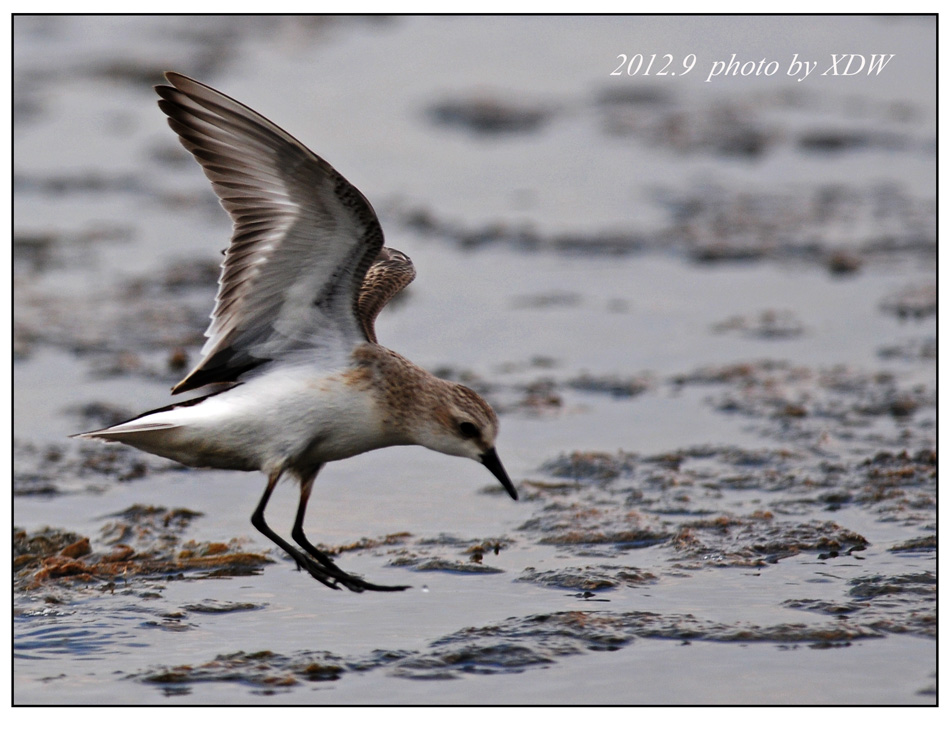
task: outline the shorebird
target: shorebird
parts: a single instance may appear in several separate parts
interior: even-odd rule
[[[376,585],[347,573],[307,539],[302,526],[314,481],[323,464],[387,446],[417,444],[443,453],[470,458],[486,466],[514,500],[518,495],[495,450],[498,417],[484,399],[467,387],[438,378],[376,342],[375,319],[383,307],[416,276],[413,264],[406,254],[384,246],[382,229],[370,202],[322,158],[266,118],[237,101],[182,74],[165,73],[169,85],[156,86],[160,107],[180,141],[200,164],[233,223],[231,242],[225,253],[213,312],[199,363],[172,390],[172,395],[207,386],[209,394],[145,413],[120,424],[75,436],[118,442],[192,466],[263,472],[268,481],[250,521],[315,579],[334,589],[394,591],[408,587]],[[278,481],[287,474],[299,481],[299,503],[291,535],[297,547],[273,531],[264,520],[265,509]]]

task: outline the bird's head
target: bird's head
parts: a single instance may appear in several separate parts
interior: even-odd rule
[[[424,446],[446,454],[470,458],[486,466],[499,481],[513,499],[518,500],[517,491],[501,463],[495,448],[495,441],[498,431],[498,419],[493,409],[482,397],[464,385],[446,382],[445,392],[434,404],[434,417],[429,422],[421,441]]]

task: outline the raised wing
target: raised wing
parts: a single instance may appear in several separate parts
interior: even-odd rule
[[[376,260],[367,272],[362,284],[357,303],[358,315],[364,334],[369,342],[377,343],[374,322],[380,311],[395,295],[409,284],[417,276],[414,267],[409,257],[400,251],[383,246]]]
[[[235,381],[242,373],[270,361],[321,347],[335,353],[349,350],[354,343],[373,332],[357,314],[357,302],[364,277],[383,246],[383,232],[369,201],[331,166],[283,130],[244,105],[177,72],[165,74],[171,86],[157,86],[159,104],[173,130],[202,167],[234,225],[230,247],[226,251],[202,360],[171,392],[177,393],[212,383]]]

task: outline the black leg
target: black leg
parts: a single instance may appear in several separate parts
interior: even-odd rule
[[[312,576],[325,585],[334,589],[340,589],[333,574],[317,565],[313,560],[305,556],[297,549],[274,532],[266,523],[264,517],[264,511],[272,493],[281,475],[282,470],[269,475],[267,486],[251,519],[253,526],[259,531],[275,543],[294,559],[299,569],[304,569]]]
[[[408,586],[386,586],[373,584],[345,572],[336,565],[329,556],[312,545],[304,533],[303,526],[304,519],[314,480],[322,465],[320,465],[307,477],[302,477],[300,483],[300,498],[295,521],[292,532],[292,538],[325,569],[326,573],[336,581],[353,591],[360,592],[364,590],[381,591],[400,591],[408,588]]]

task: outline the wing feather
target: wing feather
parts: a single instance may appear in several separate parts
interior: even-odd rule
[[[322,355],[342,355],[371,333],[357,307],[365,275],[383,246],[383,232],[368,200],[318,155],[261,115],[219,92],[182,75],[166,73],[170,85],[155,87],[172,129],[201,166],[234,224],[230,247],[225,252],[216,300],[200,362],[173,390],[173,394],[212,383],[233,381],[262,363],[323,348]]]

